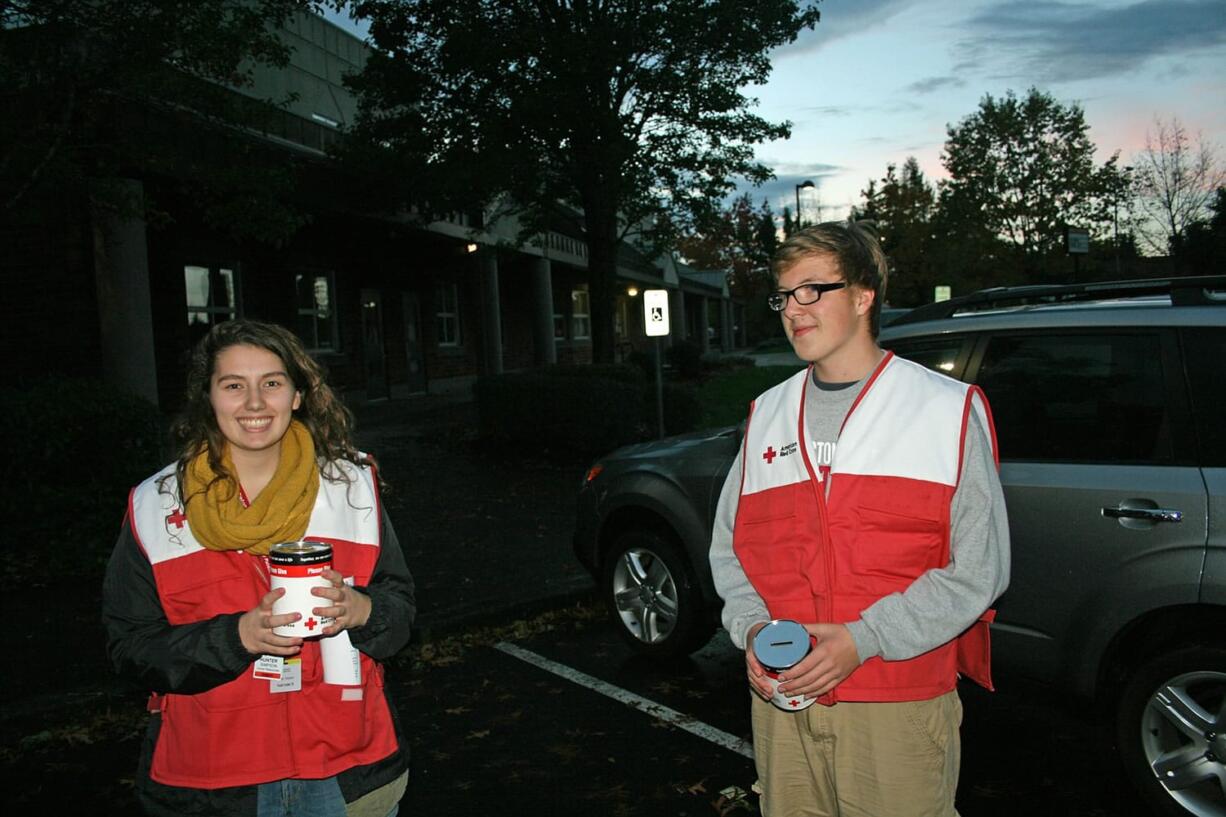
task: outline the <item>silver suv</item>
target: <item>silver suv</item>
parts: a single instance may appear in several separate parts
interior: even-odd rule
[[[1226,276],[1081,285],[998,288],[912,310],[882,331],[881,344],[899,354],[983,388],[994,411],[1012,539],[1012,579],[993,626],[995,665],[1000,673],[1024,675],[1098,702],[1114,721],[1117,746],[1131,778],[1158,813],[1176,815],[1226,815]],[[620,449],[594,465],[580,494],[575,551],[599,581],[613,619],[636,649],[660,655],[681,654],[706,642],[717,620],[719,601],[712,588],[706,555],[715,503],[740,439],[739,428]]]

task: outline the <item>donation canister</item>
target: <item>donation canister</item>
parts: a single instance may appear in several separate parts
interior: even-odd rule
[[[302,616],[297,622],[274,627],[275,635],[309,637],[320,635],[323,627],[333,623],[333,618],[314,615],[313,608],[332,606],[331,600],[311,594],[313,587],[328,587],[332,585],[321,574],[332,566],[332,548],[328,544],[309,541],[299,541],[273,545],[268,556],[271,589],[284,588],[286,593],[274,602],[273,611],[275,615],[296,612]]]
[[[807,655],[811,648],[810,635],[800,623],[790,620],[773,620],[759,630],[753,641],[754,652],[765,671],[773,692],[771,699],[772,704],[785,711],[798,711],[807,708],[816,702],[816,698],[806,698],[802,695],[782,695],[779,691],[779,673],[792,667]]]

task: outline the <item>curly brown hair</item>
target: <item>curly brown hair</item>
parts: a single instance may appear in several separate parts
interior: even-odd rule
[[[219,429],[210,399],[211,380],[218,355],[227,348],[238,345],[247,345],[263,349],[280,357],[293,386],[301,395],[301,402],[294,415],[310,432],[321,467],[321,475],[327,479],[348,481],[346,473],[334,464],[342,459],[360,466],[374,463],[358,451],[352,439],[353,415],[325,382],[323,370],[308,354],[298,337],[286,328],[275,324],[237,318],[214,326],[193,348],[187,370],[185,404],[171,426],[172,441],[178,453],[176,471],[181,502],[187,503],[182,494],[188,464],[203,451],[207,451],[209,465],[219,480],[236,480],[221,463],[227,442]]]

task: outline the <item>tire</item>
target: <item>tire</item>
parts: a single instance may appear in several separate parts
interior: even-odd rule
[[[681,657],[706,644],[712,630],[693,568],[672,540],[651,529],[633,529],[619,534],[603,560],[601,585],[607,611],[613,624],[632,649],[639,654],[662,659]]]
[[[1174,817],[1226,817],[1226,648],[1200,645],[1176,647],[1156,654],[1139,667],[1123,688],[1118,701],[1115,727],[1117,746],[1129,778],[1156,814]]]

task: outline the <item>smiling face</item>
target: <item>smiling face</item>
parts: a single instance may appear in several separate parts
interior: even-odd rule
[[[855,286],[824,292],[818,301],[802,306],[791,296],[780,314],[784,330],[798,357],[814,364],[817,377],[824,382],[851,382],[865,376],[877,362],[880,354],[869,328],[870,313],[875,293]],[[791,290],[804,284],[834,283],[844,280],[834,255],[823,253],[803,257],[779,273],[776,291]]]
[[[217,353],[210,382],[209,397],[219,429],[230,445],[231,455],[236,461],[279,457],[281,442],[301,401],[301,395],[287,374],[285,364],[278,355],[260,347],[249,345],[232,345]]]

